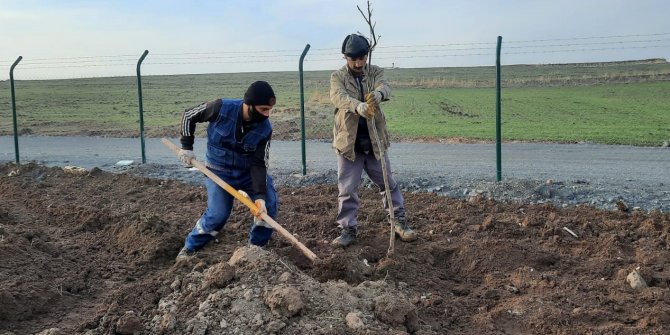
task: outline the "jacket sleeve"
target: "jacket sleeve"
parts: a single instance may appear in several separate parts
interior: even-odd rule
[[[341,71],[336,71],[331,74],[330,83],[330,97],[331,101],[336,108],[336,109],[341,110],[349,111],[355,113],[356,108],[361,101],[349,95],[345,85],[347,85],[346,80]]]
[[[193,150],[194,139],[194,135],[196,127],[196,123],[207,122],[216,120],[219,114],[218,113],[222,104],[221,98],[207,103],[203,103],[199,105],[185,110],[182,116],[180,129],[181,137],[180,141],[183,150]]]
[[[349,95],[346,85],[354,85],[346,81],[347,80],[346,76],[342,70],[332,72],[330,80],[330,97],[331,101],[337,109],[347,110],[355,113],[355,108],[362,102],[356,98]],[[389,100],[391,95],[391,90],[384,76],[384,70],[381,68],[373,65],[371,69],[371,74],[374,90],[379,91],[382,95],[382,100],[385,101]],[[360,90],[356,87],[352,88],[357,92]]]
[[[257,147],[251,160],[250,174],[252,182],[253,198],[254,200],[261,199],[266,200],[267,186],[267,168],[268,170],[270,144],[271,134],[268,138],[260,142]]]
[[[382,94],[382,101],[388,101],[391,96],[391,90],[386,79],[384,75],[384,69],[376,66],[372,66],[373,71],[374,89]]]

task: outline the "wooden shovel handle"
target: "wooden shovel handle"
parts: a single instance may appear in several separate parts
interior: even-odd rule
[[[248,198],[244,196],[234,188],[228,184],[210,170],[202,163],[192,158],[191,164],[211,179],[238,200],[254,212],[258,210],[256,205]],[[295,247],[303,253],[308,258],[313,262],[318,258],[315,254],[299,241],[289,232],[279,224],[266,213],[261,213],[260,217],[277,231],[281,235],[285,238]],[[173,152],[178,155],[179,153],[179,148],[166,138],[162,138],[162,142]]]

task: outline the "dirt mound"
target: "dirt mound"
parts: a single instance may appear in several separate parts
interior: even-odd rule
[[[394,256],[387,258],[388,226],[379,195],[373,189],[361,188],[362,205],[358,243],[347,249],[335,249],[327,243],[339,233],[334,221],[337,206],[335,185],[280,188],[280,223],[321,258],[313,264],[277,235],[266,249],[245,246],[251,218],[247,209],[237,206],[219,238],[186,262],[173,262],[185,236],[206,205],[206,190],[174,181],[135,177],[96,170],[75,173],[56,167],[5,164],[0,168],[0,334],[207,334],[220,333],[243,334],[271,333],[284,334],[522,334],[541,333],[564,334],[666,334],[670,327],[670,213],[606,211],[585,207],[559,209],[551,205],[507,204],[473,196],[468,202],[425,193],[405,194],[409,221],[422,237],[414,243],[397,242]],[[633,289],[627,278],[636,269],[645,284]]]

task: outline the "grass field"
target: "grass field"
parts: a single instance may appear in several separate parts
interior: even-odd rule
[[[645,145],[657,145],[670,138],[670,81],[629,84],[612,84],[582,87],[553,87],[509,88],[503,90],[502,107],[502,137],[507,140],[571,142],[587,141],[599,143]],[[495,140],[495,89],[439,89],[407,89],[396,92],[394,101],[385,108],[390,129],[409,137],[445,138],[458,137],[486,140]]]
[[[670,138],[670,64],[662,60],[628,62],[550,65],[516,65],[502,67],[502,134],[505,141],[593,142],[598,143],[655,146]],[[393,137],[409,140],[415,139],[440,140],[452,139],[489,141],[495,139],[495,67],[490,67],[457,68],[387,69],[387,77],[393,88],[393,99],[383,105]],[[20,135],[139,136],[139,118],[136,79],[131,77],[81,79],[16,82],[18,125]],[[145,136],[177,136],[179,119],[184,109],[217,97],[241,97],[247,85],[254,80],[268,80],[273,86],[278,96],[278,104],[273,117],[276,139],[298,139],[300,135],[300,113],[299,78],[297,72],[274,72],[195,75],[149,76],[143,78]],[[305,97],[307,134],[309,138],[330,139],[332,125],[332,109],[328,96],[329,71],[305,72]],[[9,81],[0,82],[0,135],[13,135]]]

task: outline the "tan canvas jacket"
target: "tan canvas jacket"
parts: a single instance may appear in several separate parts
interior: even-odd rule
[[[355,159],[354,145],[360,116],[356,113],[355,108],[362,101],[358,100],[360,96],[359,86],[346,65],[331,74],[330,83],[330,98],[335,107],[333,135],[333,147],[337,153],[352,161]],[[372,65],[369,77],[364,75],[362,81],[365,97],[369,86],[368,81],[372,80],[374,90],[380,91],[384,95],[384,100],[388,100],[391,94],[391,90],[384,78],[384,70],[377,66]],[[374,117],[374,121],[383,151],[385,152],[390,145],[389,137],[386,126],[385,116],[380,107]],[[368,121],[367,124],[373,147],[375,158],[381,159],[380,149],[374,136],[375,134],[372,127],[372,122]],[[369,65],[366,65],[366,74]]]

